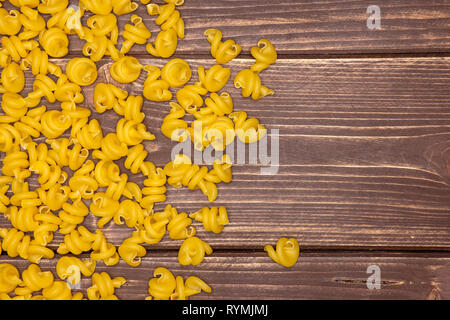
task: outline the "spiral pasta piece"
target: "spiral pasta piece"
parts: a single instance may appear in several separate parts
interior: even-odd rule
[[[97,229],[94,235],[91,235],[92,245],[92,251],[90,255],[90,258],[95,261],[99,261],[101,260],[108,266],[116,265],[119,261],[120,258],[115,246],[111,243],[108,243],[105,237],[101,231]]]
[[[125,143],[129,146],[133,146],[139,144],[145,140],[154,140],[156,136],[147,131],[145,124],[132,120],[126,120],[124,117],[117,122],[116,128],[117,136],[120,141]]]
[[[261,84],[261,79],[258,74],[254,72],[249,69],[243,69],[238,73],[234,79],[234,84],[235,88],[241,88],[242,96],[247,97],[251,96],[253,100],[257,100],[268,95],[273,95],[274,91]]]
[[[258,73],[267,68],[272,64],[276,62],[277,58],[277,53],[272,43],[268,40],[263,38],[258,41],[257,46],[251,48],[251,55],[255,58],[256,62],[250,67],[251,71]]]
[[[166,175],[163,169],[159,168],[153,168],[146,173],[148,178],[144,180],[144,186],[145,186],[142,190],[143,197],[140,203],[141,206],[146,209],[151,209],[154,203],[158,202],[162,202],[166,200],[166,189],[165,185],[166,181]]]
[[[54,92],[57,88],[56,83],[49,77],[45,75],[39,74],[37,74],[33,83],[33,91],[28,94],[27,98],[30,99],[36,100],[38,105],[41,98],[44,97],[50,102],[52,103],[56,101],[54,94]]]
[[[73,175],[69,180],[69,185],[72,191],[77,195],[75,198],[78,199],[78,198],[91,199],[94,193],[98,188],[98,184],[96,180],[90,176],[88,175]]]
[[[85,217],[88,215],[89,211],[88,207],[81,200],[81,198],[75,199],[72,203],[66,202],[62,205],[62,209],[58,215],[61,220],[59,231],[62,234],[68,234],[74,230],[77,226],[83,222]]]
[[[64,133],[71,125],[71,118],[58,110],[51,110],[45,112],[42,116],[41,122],[42,128],[42,134],[46,137],[50,139],[56,138]]]
[[[151,101],[167,101],[172,98],[172,94],[169,90],[170,84],[166,80],[158,79],[161,75],[161,71],[157,66],[148,65],[147,68],[148,73],[144,85],[143,94],[145,98]]]
[[[91,59],[85,58],[73,58],[66,64],[66,73],[70,81],[71,81],[81,86],[87,86],[92,84],[97,78],[97,68],[95,64]]]
[[[291,267],[297,262],[299,255],[299,244],[295,238],[280,238],[277,242],[275,250],[272,245],[266,245],[263,250],[268,253],[269,257],[273,259],[277,263],[282,265],[286,267]]]
[[[185,282],[181,276],[176,276],[176,287],[175,291],[171,296],[171,300],[187,300],[191,295],[199,294],[202,290],[205,292],[210,293],[211,289],[209,285],[207,285],[204,281],[197,277],[193,276],[188,277]]]
[[[124,54],[128,53],[134,44],[141,44],[141,45],[145,44],[150,37],[151,37],[151,33],[145,25],[142,20],[142,18],[135,14],[131,16],[131,24],[126,24],[122,35],[125,40],[124,41],[120,50],[121,53]]]
[[[191,78],[191,71],[190,67],[186,61],[180,58],[176,58],[171,60],[165,64],[161,71],[161,76],[162,80],[164,80],[168,82],[171,88],[176,88],[184,86]]]
[[[4,8],[0,8],[0,34],[6,35],[10,36],[15,35],[21,30],[22,26],[22,24],[20,20],[20,15],[19,11],[15,10],[12,10],[8,11]]]
[[[84,97],[81,91],[81,87],[79,85],[69,81],[66,74],[53,74],[59,77],[56,83],[56,89],[54,92],[55,99],[61,102],[70,102],[71,104],[80,103],[84,101]],[[63,109],[63,104],[61,106]],[[87,117],[91,114],[90,114],[85,117]]]
[[[36,161],[30,165],[29,169],[33,172],[39,174],[38,180],[43,190],[47,190],[54,185],[60,180],[62,172],[61,167],[57,165],[50,165],[44,161]]]
[[[213,91],[209,97],[205,99],[205,107],[200,109],[199,112],[201,114],[208,114],[213,113],[219,116],[223,116],[229,114],[233,111],[233,103],[231,95],[227,92],[223,92],[219,95]]]
[[[26,235],[21,231],[14,228],[6,229],[8,228],[0,228],[0,237],[3,238],[2,244],[2,248],[9,256],[13,258],[19,256],[32,262],[38,264],[42,258],[52,259],[54,257],[54,253],[52,250],[40,245],[36,244],[32,241],[31,242],[30,236]]]
[[[119,105],[119,100],[124,100],[128,97],[128,92],[117,87],[112,84],[98,83],[95,88],[94,93],[94,105],[97,112],[102,113],[110,109],[121,110],[120,103]]]
[[[134,81],[140,76],[141,70],[145,67],[134,57],[128,56],[124,56],[119,59],[112,64],[110,68],[110,73],[113,79],[121,83],[129,83]]]
[[[103,134],[102,129],[97,119],[92,119],[86,124],[78,129],[80,130],[74,132],[75,137],[75,141],[80,143],[82,146],[88,150],[92,149],[96,149],[100,148],[103,140]]]
[[[6,92],[7,91],[15,93],[18,93],[22,91],[25,85],[25,76],[23,72],[18,64],[12,61],[7,67],[2,70],[1,75],[1,79],[0,91]]]
[[[19,17],[20,21],[23,26],[24,30],[19,34],[19,38],[24,40],[31,39],[37,36],[42,31],[46,28],[46,23],[43,17],[39,13],[38,11],[26,6],[22,6],[20,9],[22,13]]]
[[[7,176],[15,177],[18,181],[22,181],[26,178],[28,178],[31,174],[30,170],[28,170],[30,164],[28,160],[28,156],[27,153],[20,151],[12,151],[7,153],[3,161],[2,173]]]
[[[89,151],[85,148],[78,142],[73,143],[72,149],[69,149],[69,145],[73,142],[66,138],[55,139],[46,141],[51,145],[52,149],[49,153],[58,165],[62,167],[67,166],[74,171],[79,169],[83,164],[88,157]]]
[[[216,92],[222,89],[226,84],[230,78],[231,72],[229,68],[222,67],[221,65],[215,65],[206,71],[204,67],[202,66],[199,67],[198,70],[199,79],[202,85],[210,92]]]
[[[165,5],[160,6],[156,4],[151,3],[147,5],[147,10],[148,14],[152,16],[155,15],[159,15],[155,22],[159,25],[163,31],[169,30],[171,29],[175,31],[179,39],[184,39],[184,22],[180,15],[180,12],[178,11],[173,3],[169,3]]]
[[[206,242],[202,240],[197,237],[193,236],[186,239],[181,246],[179,250],[178,256],[178,260],[180,264],[185,265],[196,265],[200,264],[203,260],[206,253],[208,255],[212,253],[212,248]]]
[[[115,223],[118,225],[122,225],[125,223],[129,228],[135,227],[138,225],[143,225],[145,216],[144,211],[137,202],[128,199],[120,202],[119,208],[113,218]]]
[[[37,7],[38,11],[44,14],[48,14],[53,15],[58,12],[63,11],[68,5],[69,1],[67,0],[49,0],[43,1],[40,3],[36,0],[17,0],[21,2],[25,1],[34,3],[30,6],[29,4],[26,5],[32,8]],[[36,5],[33,4],[36,3]]]
[[[49,56],[56,58],[60,58],[68,54],[68,49],[69,41],[67,36],[65,32],[58,28],[50,28],[42,31],[39,35],[39,42],[41,46]]]
[[[58,275],[61,280],[67,280],[70,284],[74,285],[79,283],[81,279],[81,274],[88,277],[92,275],[95,270],[96,262],[88,259],[82,260],[76,257],[62,256],[58,261],[56,265],[56,271]]]
[[[24,98],[20,95],[16,93],[8,92],[2,93],[1,107],[7,116],[10,117],[12,121],[14,121],[25,115],[28,111],[28,108],[36,106],[39,102],[39,99]]]
[[[222,40],[222,32],[217,29],[207,29],[204,33],[208,41],[211,45],[211,55],[216,59],[217,63],[222,64],[227,63],[238,56],[242,49],[240,45],[236,44],[234,40],[226,40],[224,43]]]
[[[102,139],[101,146],[101,150],[93,150],[92,157],[105,160],[117,160],[127,155],[128,151],[127,145],[123,142],[120,141],[116,133],[109,133]]]
[[[95,170],[94,172],[96,181],[97,181],[100,187],[106,187],[112,183],[120,181],[120,170],[117,164],[110,160],[100,160],[95,166]]]
[[[34,231],[34,239],[35,243],[40,245],[45,246],[53,240],[53,235],[55,231],[57,231],[62,220],[57,216],[51,212],[49,206],[44,205],[39,208],[39,213],[34,216],[39,225]],[[63,206],[61,204],[59,207]]]
[[[142,96],[131,96],[131,95],[125,100],[119,100],[120,110],[115,110],[118,114],[123,116],[126,120],[133,120],[137,122],[141,122],[145,119],[145,114],[142,112],[143,100]]]
[[[189,217],[201,222],[202,222],[204,227],[206,231],[210,231],[216,233],[216,234],[222,232],[224,226],[229,223],[227,211],[223,205],[219,207],[210,207],[212,208],[205,207],[195,212],[189,214]]]
[[[62,74],[61,68],[57,65],[51,62],[49,62],[47,52],[43,51],[38,48],[33,48],[30,52],[21,62],[21,69],[28,70],[31,66],[31,71],[33,75],[41,74],[46,75],[50,73],[58,77],[60,77]],[[80,100],[76,102],[81,102]]]
[[[150,279],[148,283],[148,291],[151,296],[156,300],[169,300],[174,291],[176,287],[176,281],[174,275],[167,268],[159,267],[154,270],[153,274],[153,278]]]
[[[13,227],[20,231],[27,232],[33,231],[37,229],[39,225],[36,219],[36,215],[38,214],[38,209],[36,206],[32,206],[24,208],[19,208],[15,206],[11,206],[6,209],[5,215],[10,221]]]
[[[0,266],[0,293],[9,293],[13,291],[21,282],[20,275],[18,270],[14,265],[7,263],[1,263]]]
[[[87,228],[83,226],[79,226],[77,229],[64,236],[64,241],[59,244],[57,251],[57,253],[63,255],[69,253],[69,252],[75,255],[79,255],[83,252],[86,252],[92,249],[93,242],[96,238],[95,234],[91,233]]]
[[[18,147],[21,140],[21,133],[14,127],[8,124],[6,124],[0,123],[0,151],[3,152],[8,152]]]
[[[19,286],[15,291],[16,295],[27,295],[32,293],[49,287],[53,284],[54,280],[54,275],[49,271],[42,271],[38,265],[34,264],[30,264],[22,273],[22,281]]]
[[[267,133],[266,128],[258,122],[260,121],[255,118],[248,118],[247,113],[243,111],[234,112],[229,115],[229,118],[232,119],[235,124],[235,130],[236,134],[241,141],[247,143],[252,143],[258,141],[263,138]]]
[[[119,247],[118,252],[121,258],[129,265],[133,267],[138,267],[141,263],[141,257],[145,256],[147,250],[140,244],[144,242],[138,231],[134,231],[131,237],[125,239]]]
[[[72,295],[71,289],[68,283],[64,281],[60,281],[58,280],[53,282],[51,286],[43,289],[42,292],[42,296],[47,300],[77,300],[81,299],[82,295],[82,293],[77,293],[74,295]]]
[[[174,208],[170,205],[167,205],[164,211],[168,211],[171,212],[170,220],[167,226],[167,230],[171,239],[185,239],[193,236],[197,233],[195,227],[191,225],[193,220],[189,218],[188,214],[184,212],[180,213]]]
[[[114,295],[115,289],[120,288],[126,281],[126,279],[122,277],[116,277],[112,279],[105,271],[101,273],[94,273],[92,276],[92,286],[87,289],[87,295],[90,300],[117,300],[117,297]]]
[[[169,114],[164,117],[161,127],[161,132],[168,138],[174,141],[182,142],[187,139],[187,129],[188,125],[186,121],[181,119],[185,116],[185,110],[178,104],[174,102],[170,102],[171,109]]]
[[[82,53],[86,56],[88,56],[91,60],[95,62],[99,60],[106,55],[110,55],[113,60],[119,60],[122,56],[119,51],[115,46],[117,39],[111,40],[106,35],[102,35],[96,36],[93,34],[87,37],[87,41],[84,45],[82,49]]]
[[[146,51],[150,54],[156,57],[167,58],[171,57],[174,53],[177,47],[178,42],[177,33],[174,29],[169,29],[167,30],[163,30],[159,32],[153,44],[149,42],[146,46]]]
[[[69,186],[64,186],[59,183],[53,185],[47,190],[45,190],[41,187],[36,189],[42,202],[46,206],[40,207],[40,211],[44,210],[43,208],[47,207],[47,209],[55,211],[61,209],[63,204],[68,200],[71,191]],[[67,179],[67,174],[62,174],[59,181]],[[55,224],[59,224],[59,222],[55,222]]]
[[[105,193],[96,193],[93,197],[90,207],[90,211],[96,216],[100,218],[97,223],[98,228],[103,228],[105,224],[109,222],[114,217],[117,212],[119,208],[119,202],[105,195]]]
[[[138,4],[129,0],[115,0],[112,2],[113,8],[113,12],[117,15],[122,15],[127,14],[134,11],[138,8]]]
[[[112,1],[113,0],[80,0],[79,2],[82,9],[85,9],[90,11],[94,13],[94,14],[105,15],[110,14],[113,8]]]
[[[193,113],[197,111],[197,108],[203,106],[203,95],[207,94],[208,90],[205,88],[199,82],[192,85],[187,85],[177,91],[176,95],[178,103],[189,113]]]

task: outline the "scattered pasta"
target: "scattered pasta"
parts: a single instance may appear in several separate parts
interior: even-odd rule
[[[297,262],[299,255],[299,244],[295,238],[280,238],[277,242],[275,250],[271,245],[266,245],[263,250],[266,251],[270,258],[271,258],[277,263],[286,267],[291,267]]]

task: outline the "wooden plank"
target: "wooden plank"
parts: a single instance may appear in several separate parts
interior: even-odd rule
[[[400,1],[381,0],[376,3],[381,11],[381,30],[371,30],[366,26],[369,15],[366,10],[374,3],[368,0],[331,2],[295,0],[265,1],[236,1],[232,0],[216,1],[188,0],[179,9],[186,25],[186,37],[179,42],[177,54],[195,57],[199,54],[209,54],[209,44],[202,33],[208,28],[222,29],[225,39],[233,39],[243,47],[243,53],[248,55],[251,47],[255,45],[260,38],[265,37],[272,41],[281,55],[304,54],[390,53],[398,52],[405,53],[450,52],[450,30],[448,26],[450,22],[450,4],[445,0],[424,1],[426,0]],[[137,12],[143,18],[153,35],[150,41],[153,41],[160,28],[154,23],[155,19],[147,14],[145,7],[141,5]],[[146,54],[145,47],[138,45],[133,48],[130,54]],[[129,14],[119,17],[120,31],[129,21]],[[77,51],[81,48],[80,41],[74,37],[71,51]]]
[[[381,11],[381,29],[368,29],[367,22],[371,15],[367,13],[368,7],[375,4],[367,0],[330,2],[298,0],[264,1],[250,0],[244,1],[226,0],[218,1],[188,0],[179,8],[186,27],[186,37],[179,42],[177,54],[197,57],[201,54],[209,54],[209,44],[202,33],[208,28],[219,28],[227,39],[233,39],[243,47],[243,54],[249,55],[250,48],[255,45],[260,38],[265,37],[273,42],[280,55],[305,54],[399,53],[449,52],[450,46],[449,38],[450,4],[445,0],[412,0],[407,2],[401,1],[380,0],[376,2]],[[134,14],[140,15],[151,32],[153,42],[160,29],[155,23],[156,16],[149,16],[144,5],[140,6]],[[70,50],[72,54],[79,54],[84,43],[75,35],[70,37]],[[125,24],[129,23],[131,14],[119,16],[118,23],[121,33]],[[136,45],[129,54],[147,54],[144,45]],[[87,12],[83,20],[84,25],[91,13]],[[79,1],[71,0],[71,5],[77,5]],[[5,2],[6,9],[12,7]]]
[[[99,263],[95,272],[107,271],[113,277],[124,276],[128,282],[121,288],[116,290],[117,296],[121,299],[141,300],[148,296],[148,280],[153,277],[153,272],[156,267],[162,266],[185,278],[194,275],[199,277],[212,287],[212,294],[202,293],[190,298],[195,299],[229,299],[233,300],[246,299],[411,299],[448,299],[450,295],[450,258],[446,256],[369,255],[360,252],[352,255],[332,254],[302,254],[298,263],[291,268],[285,268],[275,263],[261,252],[233,253],[214,253],[197,266],[182,266],[178,264],[175,252],[150,251],[138,268],[132,268],[122,261],[116,266],[107,267]],[[368,290],[367,279],[372,273],[367,273],[367,268],[372,265],[378,266],[380,270],[381,289]],[[13,263],[22,271],[30,264],[22,259],[11,259],[2,255],[1,262]],[[51,270],[57,279],[55,268],[57,259],[41,261],[41,270]],[[90,278],[83,278],[80,284],[80,289],[83,293],[91,284]]]
[[[400,59],[365,59],[283,60],[261,74],[264,83],[275,90],[275,95],[256,101],[241,97],[239,91],[228,84],[226,90],[232,94],[236,110],[245,110],[262,121],[269,130],[280,129],[280,167],[277,175],[261,175],[261,165],[237,165],[233,167],[234,178],[231,184],[219,184],[219,198],[212,204],[200,192],[168,187],[168,202],[182,211],[194,211],[206,205],[224,205],[228,208],[231,222],[220,236],[205,232],[200,223],[195,223],[200,236],[216,248],[261,248],[268,243],[274,243],[280,236],[292,236],[298,238],[303,248],[361,248],[412,249],[420,247],[448,250],[450,242],[450,213],[448,160],[449,154],[448,106],[450,101],[450,58],[404,58]],[[169,111],[168,103],[145,102],[146,124],[157,140],[145,143],[151,161],[161,167],[168,162],[174,144],[160,133],[161,120]],[[85,88],[86,105],[94,111],[93,116],[100,119],[105,133],[115,130],[115,123],[119,118],[112,110],[99,116],[92,107],[92,87]],[[104,230],[108,240],[118,245],[132,230],[109,223]],[[121,86],[133,94],[140,94],[145,77],[143,73],[136,83]],[[112,81],[108,71],[109,61],[99,63],[99,81]],[[236,60],[231,66],[233,76],[241,69],[251,64],[250,60]],[[157,248],[179,248],[180,242],[164,238]],[[209,66],[213,63],[209,60],[188,60],[194,71],[199,64]],[[90,215],[84,223],[91,229],[95,229],[96,219]],[[143,64],[152,63],[161,66],[162,61],[140,59]],[[142,183],[143,176],[137,175],[130,179]],[[9,226],[8,222],[1,216],[0,226]],[[57,234],[53,246],[63,239]],[[161,210],[165,204],[156,204],[155,210]],[[27,91],[33,83],[27,77]],[[60,60],[63,66],[68,60]]]

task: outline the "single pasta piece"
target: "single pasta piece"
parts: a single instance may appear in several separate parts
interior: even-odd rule
[[[134,81],[138,78],[140,74],[142,69],[145,68],[135,57],[128,56],[124,56],[111,64],[110,73],[113,79],[121,83],[129,83]]]
[[[210,92],[216,92],[222,89],[226,84],[230,78],[231,72],[229,68],[222,67],[221,65],[215,65],[205,72],[205,67],[201,66],[198,69],[199,80],[204,87]]]
[[[132,15],[131,20],[132,24],[126,24],[122,35],[125,40],[124,41],[120,50],[120,53],[124,54],[128,53],[134,44],[141,44],[141,45],[145,44],[150,37],[151,37],[151,33],[145,25],[142,20],[142,18],[137,15]]]
[[[242,96],[246,97],[250,97],[254,100],[259,100],[259,99],[268,95],[273,95],[274,91],[261,84],[261,80],[260,76],[256,73],[249,69],[243,69],[238,73],[234,79],[234,84],[235,88],[241,88]]]
[[[22,282],[20,278],[20,275],[18,270],[14,265],[7,263],[1,263],[0,266],[0,293],[6,293],[6,294],[11,292]]]
[[[171,88],[176,88],[184,86],[191,78],[191,71],[190,67],[186,61],[182,59],[177,58],[171,60],[165,64],[161,71],[161,79],[167,81]]]
[[[216,60],[218,64],[223,64],[227,63],[238,56],[242,49],[240,45],[236,44],[234,40],[227,40],[224,42],[222,42],[222,32],[217,29],[207,29],[204,33],[211,45],[211,54]]]
[[[95,82],[97,78],[97,68],[95,64],[91,59],[85,58],[73,58],[66,64],[66,73],[70,81],[71,81],[81,86],[88,86]]]
[[[124,100],[128,97],[128,92],[117,87],[112,84],[99,83],[95,86],[94,93],[94,104],[95,108],[98,113],[102,113],[110,109],[121,110],[120,103],[119,105],[119,100]]]
[[[82,299],[82,294],[81,292],[75,293],[77,294],[72,295],[71,289],[68,283],[64,281],[63,281],[58,280],[53,282],[53,284],[49,287],[43,289],[42,291],[42,295],[44,299],[49,300],[78,300]]]
[[[156,300],[169,300],[174,291],[176,287],[176,281],[174,275],[167,268],[159,267],[154,270],[153,274],[153,278],[150,279],[148,283],[148,291],[151,296]]]
[[[4,92],[8,91],[10,92],[17,93],[21,92],[24,88],[25,84],[25,77],[24,73],[18,64],[12,61],[7,67],[3,69],[1,73],[1,77],[0,92]]]
[[[39,46],[38,42],[34,40],[20,40],[17,36],[13,36],[8,37],[6,36],[1,38],[2,50],[1,49],[3,58],[1,58],[2,62],[2,67],[6,67],[11,59],[16,62],[19,62],[21,59],[26,57],[31,50]]]
[[[299,255],[299,244],[295,238],[280,238],[277,242],[275,251],[272,245],[266,245],[263,250],[268,253],[269,257],[273,259],[277,263],[286,267],[291,267],[297,262]]]
[[[202,291],[209,293],[211,292],[211,287],[204,282],[204,281],[197,277],[193,276],[188,277],[185,282],[181,276],[176,276],[176,288],[174,294],[171,295],[171,300],[186,300],[193,295],[198,294]]]
[[[171,29],[175,31],[179,39],[184,39],[184,30],[185,32],[184,22],[180,15],[180,12],[178,11],[173,3],[169,3],[165,5],[160,6],[153,3],[146,5],[148,14],[152,16],[155,15],[159,15],[156,20],[156,24],[160,25],[161,30],[165,31]]]
[[[92,276],[92,286],[87,289],[87,293],[89,300],[117,300],[117,297],[114,295],[115,289],[120,288],[126,281],[126,279],[122,277],[116,277],[112,279],[107,272],[103,272],[101,273],[94,273]]]
[[[182,244],[179,250],[178,256],[178,260],[181,265],[196,265],[200,264],[203,260],[205,255],[210,255],[213,251],[210,245],[205,242],[197,237],[193,236],[186,239]]]
[[[170,85],[168,81],[160,79],[161,74],[161,70],[155,66],[149,65],[145,67],[148,72],[147,77],[144,83],[143,95],[147,99],[151,101],[167,101],[172,98],[172,94],[169,90]]]
[[[66,33],[62,30],[58,28],[50,28],[42,31],[39,35],[39,42],[41,46],[49,56],[56,58],[60,58],[66,56],[68,53],[68,49],[69,41]]]
[[[127,14],[134,11],[138,8],[138,4],[136,2],[132,2],[129,0],[115,0],[113,1],[112,2],[113,8],[113,12],[117,15],[122,15]]]
[[[199,81],[193,85],[187,85],[177,91],[176,96],[179,105],[183,107],[188,113],[192,114],[196,112],[198,108],[203,105],[203,96],[207,94],[208,90],[202,86],[202,85]]]
[[[82,10],[86,9],[94,13],[94,14],[105,15],[110,14],[113,8],[112,2],[114,1],[110,0],[79,0],[79,4]]]
[[[212,208],[205,207],[195,212],[189,213],[189,217],[201,222],[202,222],[204,227],[206,231],[210,231],[216,233],[216,234],[222,232],[224,226],[229,223],[227,211],[223,205],[219,207],[210,207]]]
[[[251,55],[255,58],[256,62],[250,67],[251,71],[258,73],[267,68],[272,64],[276,62],[277,58],[277,53],[274,47],[270,41],[266,39],[260,39],[257,44],[257,46],[251,48]]]
[[[23,5],[20,9],[22,13],[20,16],[20,20],[24,28],[24,30],[19,34],[19,38],[26,40],[31,39],[39,35],[40,32],[46,28],[46,23],[43,17],[39,13],[38,11]]]
[[[119,247],[118,252],[121,258],[129,265],[133,267],[138,267],[141,263],[141,257],[146,256],[146,249],[141,245],[144,241],[139,231],[134,231],[131,237],[125,239]]]
[[[18,10],[12,10],[8,11],[4,8],[0,8],[0,34],[9,36],[16,35],[21,30],[22,26],[22,24],[20,20],[20,14]]]
[[[70,282],[70,284],[74,285],[79,283],[81,279],[81,274],[87,277],[91,276],[95,270],[96,262],[88,259],[82,260],[76,257],[62,256],[58,261],[56,265],[56,271],[58,275],[61,280],[66,280]]]
[[[22,281],[16,289],[14,294],[24,296],[31,295],[32,292],[36,292],[49,287],[54,283],[54,277],[51,271],[42,271],[38,265],[34,264],[30,264],[27,269],[22,272]]]
[[[186,121],[181,119],[185,116],[185,110],[178,104],[174,102],[170,102],[171,109],[169,114],[164,117],[161,127],[161,132],[168,138],[174,141],[182,142],[187,140],[187,129],[188,125]]]
[[[156,57],[167,58],[171,57],[174,53],[177,47],[178,40],[176,31],[172,29],[164,30],[159,32],[153,44],[149,43],[145,46],[148,53]]]

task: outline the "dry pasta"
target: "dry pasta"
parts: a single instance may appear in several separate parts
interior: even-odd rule
[[[291,267],[297,262],[299,255],[299,244],[295,238],[280,238],[277,242],[275,250],[271,245],[265,245],[264,249],[270,257],[277,263],[286,267]]]

